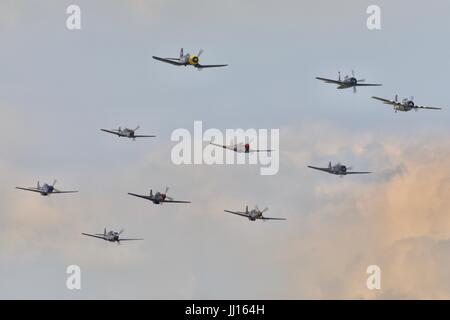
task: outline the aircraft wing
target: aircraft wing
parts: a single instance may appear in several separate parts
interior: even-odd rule
[[[107,239],[103,236],[96,235],[92,234],[82,233],[82,235],[88,236],[101,239],[104,240],[105,240]]]
[[[383,102],[383,103],[391,105],[400,105],[400,103],[398,102],[393,101],[386,99],[374,96],[372,96],[372,98]]]
[[[328,168],[323,168],[311,166],[308,166],[308,167],[313,169],[322,171],[326,172],[331,173],[330,169]]]
[[[338,80],[328,79],[326,78],[316,77],[316,79],[323,81],[327,83],[339,84],[343,84],[343,82]]]
[[[16,189],[18,189],[28,191],[36,192],[40,193],[41,191],[39,189],[35,188],[30,188],[16,187]]]
[[[432,107],[421,106],[417,106],[417,108],[424,109],[438,110],[442,110],[442,108]]]
[[[119,241],[130,241],[145,240],[141,238],[134,238],[136,239],[131,238],[127,238],[125,239],[119,238]]]
[[[234,151],[234,147],[230,146],[217,144],[212,142],[210,142],[210,144],[215,146],[230,150]]]
[[[225,212],[241,216],[248,218],[249,217],[248,214],[247,214],[244,212],[232,211],[228,210],[224,210]]]
[[[136,193],[128,193],[129,195],[141,198],[148,200],[152,200],[149,196],[134,194]]]
[[[268,217],[264,217],[260,219],[265,220],[288,220],[285,218],[274,218]]]
[[[199,64],[195,65],[195,67],[200,69],[207,68],[222,67],[229,66],[226,64],[210,65],[202,65]]]
[[[158,202],[171,203],[191,203],[190,201],[186,201],[170,200],[161,200]]]
[[[153,56],[153,59],[167,63],[180,66],[181,65],[182,65],[184,64],[180,62],[175,60],[172,58],[164,58]]]
[[[260,152],[272,152],[275,150],[261,150],[257,149],[259,150],[251,150],[247,151],[250,153],[257,152],[255,153]]]
[[[101,129],[101,131],[102,131],[113,134],[118,135],[119,135],[119,133],[115,131],[105,129]]]
[[[54,191],[50,193],[55,194],[59,194],[74,193],[78,193],[78,191],[64,191],[54,190]]]
[[[358,83],[354,86],[382,86],[382,84],[376,84],[362,83]]]
[[[346,172],[346,174],[369,174],[372,172]]]
[[[134,138],[139,138],[152,137],[156,137],[156,135],[134,135]]]

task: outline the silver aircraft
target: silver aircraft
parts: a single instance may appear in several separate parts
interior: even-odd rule
[[[415,105],[414,101],[414,97],[409,98],[411,99],[406,98],[401,101],[402,102],[398,101],[398,95],[395,95],[395,96],[394,100],[390,100],[374,96],[371,98],[381,101],[385,104],[392,105],[395,111],[395,112],[400,111],[407,112],[414,109],[416,111],[420,109],[442,110],[442,108],[431,107],[421,106]]]
[[[62,191],[55,188],[55,185],[57,181],[55,179],[52,185],[50,185],[46,183],[45,184],[41,186],[39,181],[37,182],[37,186],[36,188],[32,187],[27,188],[23,187],[16,187],[16,189],[35,192],[39,193],[43,196],[47,196],[51,194],[57,194],[72,193],[76,193],[79,191]]]
[[[361,83],[366,81],[364,80],[366,79],[357,79],[353,70],[352,71],[352,76],[350,76],[346,75],[342,81],[341,78],[341,74],[339,71],[338,75],[338,79],[336,80],[326,78],[316,77],[316,79],[323,81],[326,83],[336,84],[337,85],[337,89],[342,89],[353,88],[353,92],[356,93],[356,87],[361,86],[382,86],[382,84],[377,84]]]
[[[183,201],[175,200],[171,197],[167,196],[167,193],[169,189],[167,186],[164,193],[157,191],[154,195],[152,190],[151,189],[149,195],[141,195],[133,193],[128,193],[129,195],[141,198],[152,201],[154,204],[173,203],[192,203],[189,201]]]
[[[118,232],[112,231],[107,232],[105,227],[103,234],[92,234],[82,233],[82,235],[101,239],[106,241],[113,242],[117,242],[118,245],[122,241],[133,241],[142,240],[144,239],[138,238],[120,238],[120,236],[123,232],[124,230],[123,229]]]
[[[241,216],[247,218],[251,221],[262,220],[264,221],[269,220],[287,220],[284,218],[274,218],[262,216],[264,212],[268,211],[268,210],[267,206],[265,209],[261,210],[256,205],[255,208],[250,211],[249,210],[247,205],[244,212],[240,211],[236,211],[224,210],[225,212]]]
[[[211,145],[223,148],[223,149],[227,149],[238,153],[246,153],[265,152],[270,152],[275,151],[270,149],[266,150],[252,149],[250,147],[250,143],[231,143],[228,145],[223,145],[210,142]]]
[[[117,135],[119,137],[133,138],[133,142],[136,138],[153,137],[157,137],[154,135],[136,135],[135,132],[136,131],[141,127],[138,126],[134,129],[126,128],[122,129],[120,126],[117,130],[115,129],[108,130],[106,129],[101,129],[101,131]]]
[[[365,172],[347,171],[353,169],[350,167],[348,167],[339,163],[335,164],[333,167],[330,161],[329,164],[327,168],[316,167],[312,166],[307,166],[310,168],[326,172],[332,174],[338,175],[342,177],[342,176],[350,174],[369,174],[372,172]]]
[[[153,56],[153,59],[174,65],[181,66],[186,66],[190,65],[195,67],[199,70],[206,68],[221,67],[227,66],[227,64],[205,65],[201,65],[199,62],[199,58],[203,52],[201,49],[197,55],[193,55],[188,53],[184,55],[183,48],[181,48],[179,57],[177,58],[163,58],[155,56]]]

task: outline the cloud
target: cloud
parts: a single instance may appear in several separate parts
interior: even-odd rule
[[[363,298],[448,297],[448,176],[448,112],[396,114],[366,100],[371,93],[389,97],[395,87],[406,95],[417,91],[424,103],[441,106],[440,86],[423,86],[411,70],[436,83],[445,83],[447,74],[436,55],[448,53],[446,43],[429,36],[445,29],[446,17],[414,25],[401,22],[426,11],[431,17],[447,14],[448,1],[434,7],[414,4],[405,12],[403,3],[382,3],[384,32],[369,32],[365,26],[365,4],[345,5],[323,1],[311,6],[294,0],[280,3],[253,1],[191,2],[159,1],[78,1],[82,9],[82,32],[68,32],[65,23],[67,2],[46,1],[36,6],[24,1],[1,1],[0,31],[4,31],[2,96],[0,126],[4,132],[0,152],[0,297],[67,298]],[[202,119],[211,126],[263,126],[281,128],[281,168],[277,176],[261,177],[256,166],[174,166],[170,161],[170,132],[176,127],[192,127],[192,119]],[[154,63],[150,55],[177,52],[179,45],[191,50],[206,49],[205,60],[231,63],[223,72],[198,72]],[[314,76],[354,69],[360,74],[384,83],[384,88],[345,92],[315,82]],[[253,223],[224,213],[223,209],[243,209],[246,204],[270,207],[268,214],[288,218],[286,223]],[[159,137],[150,141],[125,141],[98,133],[101,126],[138,125]],[[145,193],[169,185],[173,197],[194,201],[190,206],[159,206],[127,196],[127,192]],[[60,188],[79,189],[81,193],[47,198],[14,189],[15,185],[30,185],[58,178]],[[101,232],[104,228],[125,229],[125,236],[142,236],[146,241],[119,246],[83,237],[80,232]],[[371,176],[341,178],[310,170],[306,165],[325,165],[330,161],[340,161],[357,169],[373,171]],[[83,291],[76,293],[65,289],[66,268],[70,263],[82,266]],[[382,270],[382,291],[374,292],[365,289],[367,265],[379,264]],[[415,64],[429,54],[429,48],[433,48],[435,66]],[[404,51],[386,51],[386,45],[397,46],[400,38]],[[416,46],[417,37],[428,45]],[[297,62],[286,69],[286,61]]]
[[[171,145],[165,145],[136,159],[134,166],[107,166],[79,174],[72,182],[73,173],[61,173],[69,185],[79,183],[81,194],[46,198],[8,188],[2,189],[1,202],[0,248],[3,274],[34,265],[38,276],[27,278],[21,273],[11,279],[2,279],[6,287],[14,284],[17,297],[72,297],[64,287],[64,270],[67,265],[75,263],[82,266],[85,283],[81,297],[94,298],[333,298],[449,298],[450,289],[446,284],[450,256],[448,252],[450,173],[446,160],[449,155],[449,145],[429,142],[428,137],[412,140],[364,134],[350,138],[347,131],[325,123],[304,126],[300,129],[281,128],[281,173],[273,177],[260,177],[256,168],[244,166],[175,166],[168,161]],[[373,176],[340,178],[309,170],[306,165],[312,163],[320,164],[327,159],[357,162],[357,168],[374,170]],[[173,196],[194,201],[190,206],[155,206],[142,200],[127,197],[126,192],[147,192],[149,188],[162,189],[169,184]],[[288,223],[252,223],[223,213],[223,209],[242,209],[245,204],[271,207],[268,214],[287,217]],[[145,242],[118,246],[81,237],[80,232],[100,232],[104,227],[119,229],[124,227],[128,236],[144,236]],[[378,264],[382,271],[382,291],[372,292],[365,287],[367,265]],[[5,163],[0,167],[7,181],[29,181],[29,177],[16,171],[14,163]],[[44,288],[36,291],[25,286],[25,280]],[[56,278],[55,270],[62,273]]]
[[[382,179],[375,179],[370,184],[356,185],[352,183],[330,182],[316,184],[315,197],[320,203],[311,214],[300,241],[294,241],[287,251],[296,252],[293,256],[288,254],[286,264],[298,266],[298,282],[294,285],[292,297],[337,298],[450,298],[450,288],[442,279],[447,279],[450,255],[443,250],[449,244],[450,220],[450,170],[447,161],[450,151],[448,143],[429,143],[425,137],[411,142],[403,137],[389,138],[368,139],[362,147],[367,150],[361,155],[372,157],[370,161],[376,176],[378,172],[391,172]],[[380,265],[382,272],[382,290],[373,292],[365,288],[366,267],[373,264]],[[362,146],[353,141],[348,144],[354,151]],[[390,165],[396,166],[402,170],[390,170]],[[377,152],[370,152],[375,143]],[[337,141],[331,141],[324,144],[333,144]]]

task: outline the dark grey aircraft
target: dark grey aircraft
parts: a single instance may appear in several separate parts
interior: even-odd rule
[[[241,216],[247,218],[251,221],[256,221],[257,219],[265,221],[268,220],[287,220],[284,218],[274,218],[262,216],[264,212],[268,211],[268,210],[267,206],[264,210],[260,210],[257,205],[253,210],[249,211],[248,206],[246,206],[245,212],[240,211],[236,211],[224,210],[225,212]]]
[[[136,131],[141,127],[138,126],[134,129],[124,128],[123,130],[120,126],[117,130],[115,129],[108,130],[106,129],[101,129],[101,131],[117,135],[118,137],[122,137],[131,138],[134,140],[137,138],[152,137],[157,137],[154,135],[136,135],[135,132]]]
[[[352,76],[350,76],[346,75],[342,81],[340,71],[338,74],[338,79],[336,80],[326,78],[316,77],[316,79],[323,81],[326,83],[330,83],[335,84],[337,85],[337,89],[342,89],[353,88],[353,92],[356,93],[356,87],[363,86],[382,86],[382,84],[377,84],[361,83],[366,81],[364,80],[366,79],[357,79],[353,70],[352,71]]]
[[[203,52],[201,49],[197,55],[188,54],[190,53],[184,54],[183,52],[183,48],[181,48],[180,52],[180,56],[177,58],[163,58],[155,56],[153,56],[153,59],[174,65],[179,66],[186,66],[190,65],[195,67],[200,70],[205,68],[222,67],[227,66],[227,64],[205,65],[201,65],[199,62],[199,58]]]
[[[83,235],[100,239],[111,242],[117,242],[118,245],[122,241],[131,241],[142,240],[144,239],[138,238],[120,238],[120,236],[123,232],[124,230],[123,229],[118,232],[112,231],[107,232],[105,227],[103,234],[92,234],[82,233],[82,235]]]
[[[415,105],[414,100],[414,96],[409,99],[405,98],[400,103],[398,100],[398,95],[396,95],[393,101],[390,100],[374,96],[371,98],[381,101],[385,104],[392,105],[395,111],[395,112],[400,111],[407,112],[411,110],[415,110],[416,111],[420,109],[442,110],[442,108],[431,107],[421,106]]]
[[[329,162],[329,166],[326,168],[317,167],[311,166],[307,166],[310,168],[326,172],[332,174],[338,175],[342,177],[342,176],[352,174],[369,174],[372,172],[365,172],[347,171],[353,169],[350,167],[346,167],[346,166],[339,163],[335,164],[337,165],[332,166],[331,162]]]
[[[149,195],[141,195],[133,193],[128,193],[129,195],[141,198],[152,201],[154,204],[173,203],[192,203],[189,201],[179,201],[175,200],[171,197],[168,197],[167,194],[169,187],[166,187],[164,194],[158,191],[154,195],[151,189]]]
[[[35,192],[39,193],[43,196],[47,196],[51,194],[57,194],[72,193],[76,193],[79,191],[63,191],[59,190],[54,187],[57,181],[55,179],[52,185],[50,185],[46,183],[45,184],[41,186],[38,180],[37,184],[37,188],[31,187],[27,188],[21,187],[16,187],[16,189]]]

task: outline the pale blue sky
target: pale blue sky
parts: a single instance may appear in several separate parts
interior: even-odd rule
[[[383,261],[380,246],[376,239],[385,231],[364,231],[365,211],[384,210],[372,202],[362,211],[360,203],[365,194],[381,195],[395,177],[419,163],[437,161],[448,154],[449,125],[448,94],[450,3],[444,0],[422,1],[217,1],[31,1],[15,0],[0,3],[0,112],[4,138],[0,143],[0,210],[0,298],[312,298],[371,297],[351,272],[355,261],[371,259],[363,247],[372,248]],[[257,167],[176,167],[170,164],[170,135],[175,128],[192,128],[194,120],[203,120],[205,128],[279,128],[281,132],[281,167],[279,176],[261,178]],[[179,68],[154,61],[151,56],[176,56],[181,48],[194,53],[203,48],[203,63],[229,63],[228,68],[199,71],[190,68]],[[307,164],[327,164],[328,160],[346,162],[358,168],[377,171],[372,177],[339,180],[306,170]],[[250,223],[224,215],[222,209],[240,209],[246,204],[271,207],[271,215],[288,217],[288,224]],[[174,197],[192,199],[192,206],[156,206],[126,196],[127,192],[148,192],[149,187],[162,189],[169,184]],[[61,188],[81,190],[79,195],[46,199],[12,189],[17,185],[34,185],[37,179],[50,182],[57,177]],[[370,99],[372,95],[391,98],[397,93],[402,97],[414,95],[417,103],[446,108],[442,111],[395,113],[390,108]],[[359,78],[384,85],[378,88],[360,88],[357,94],[314,80],[314,76],[336,77],[339,70],[348,75],[353,68]],[[144,237],[146,242],[117,246],[81,237],[80,232],[100,232],[105,227],[126,230],[127,235]],[[102,127],[111,128],[140,125],[142,133],[157,134],[157,139],[133,142],[118,139],[99,132]],[[65,267],[70,264],[80,264],[83,272],[83,291],[74,293],[65,289]],[[82,31],[68,31],[65,27],[66,7],[77,3],[82,9]],[[366,7],[377,3],[382,9],[382,31],[369,31],[366,27]],[[338,259],[330,253],[341,252],[334,245],[347,244],[346,235],[356,230],[363,236]],[[418,291],[393,287],[383,294],[419,296]],[[435,292],[426,292],[422,295],[450,296],[450,288],[441,288]],[[337,233],[328,242],[320,237],[322,228]],[[411,236],[436,236],[431,233],[407,234]],[[445,230],[437,234],[445,241]],[[332,262],[336,268],[323,267]]]

